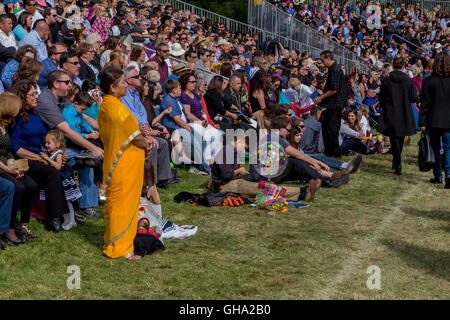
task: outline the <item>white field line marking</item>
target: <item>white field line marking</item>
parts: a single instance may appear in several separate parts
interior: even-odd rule
[[[313,299],[318,300],[328,300],[330,297],[335,295],[337,288],[350,274],[354,273],[359,266],[361,258],[368,255],[372,250],[376,242],[387,226],[390,226],[397,217],[400,210],[405,201],[408,201],[416,192],[423,183],[421,183],[414,186],[403,194],[396,202],[396,204],[390,214],[389,214],[380,222],[375,230],[360,242],[359,249],[351,254],[348,258],[343,261],[341,269],[337,275],[333,278],[329,279],[327,286],[321,289],[315,294]]]

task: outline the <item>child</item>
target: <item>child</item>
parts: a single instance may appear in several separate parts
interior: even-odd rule
[[[64,134],[59,129],[55,129],[48,132],[45,138],[45,147],[48,154],[41,152],[40,155],[48,164],[54,167],[58,170],[60,170],[63,180],[63,186],[67,202],[70,212],[63,215],[64,220],[63,225],[63,230],[69,230],[73,227],[76,226],[73,203],[81,197],[81,193],[72,176],[72,172],[71,167],[67,165],[63,165],[62,157],[65,150]]]
[[[72,104],[63,109],[62,114],[63,117],[67,122],[71,129],[75,131],[85,138],[88,139],[99,139],[99,132],[93,129],[87,122],[83,116],[83,112],[89,108],[92,104],[94,100],[87,92],[80,92],[75,95],[74,100]]]
[[[186,225],[179,226],[170,221],[166,220],[162,215],[161,203],[158,191],[155,184],[156,180],[155,178],[156,176],[155,168],[154,164],[150,161],[146,161],[144,169],[144,181],[142,191],[142,197],[146,197],[148,201],[148,210],[151,210],[155,212],[154,216],[160,216],[162,221],[161,222],[161,226],[162,230],[161,239],[181,239],[192,236],[196,233],[198,228],[196,226]]]
[[[63,117],[69,125],[71,129],[78,133],[90,142],[103,149],[103,145],[100,139],[100,134],[90,126],[83,115],[83,113],[93,105],[94,100],[89,93],[83,91],[76,94],[72,104],[63,109],[62,114]],[[93,155],[89,151],[75,157],[75,161],[81,165],[85,165],[90,167],[94,167],[94,180],[98,187],[100,200],[106,200],[104,197],[104,192],[102,184],[103,178],[102,161],[100,161]]]

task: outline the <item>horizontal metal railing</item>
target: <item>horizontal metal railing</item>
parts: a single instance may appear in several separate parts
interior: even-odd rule
[[[196,69],[201,71],[204,73],[206,73],[211,76],[211,78],[215,76],[219,76],[226,80],[229,80],[229,78],[225,77],[210,70],[200,67],[196,66]],[[156,53],[156,51],[147,47],[143,46],[142,43],[140,43],[132,42],[131,45],[134,46],[138,46],[144,48],[146,51],[157,54]],[[169,60],[175,61],[175,62],[184,64],[186,65],[190,63],[186,61],[176,58],[172,56],[169,56]]]

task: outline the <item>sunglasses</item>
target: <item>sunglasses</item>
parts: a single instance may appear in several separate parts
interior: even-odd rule
[[[65,63],[69,63],[75,65],[75,66],[80,64],[79,61],[73,62],[68,61]]]
[[[166,53],[170,51],[171,50],[160,50],[161,52]]]
[[[129,79],[138,79],[142,77],[139,75],[135,75],[137,76],[133,76],[126,78]]]
[[[28,96],[33,97],[37,97],[38,96],[38,92],[36,91],[30,94],[27,94]]]
[[[157,35],[157,33],[148,33],[151,35]]]
[[[69,80],[56,80],[57,82],[66,83],[64,84],[68,85],[72,82],[69,78]]]
[[[300,128],[303,129],[305,128],[305,125],[299,125]]]

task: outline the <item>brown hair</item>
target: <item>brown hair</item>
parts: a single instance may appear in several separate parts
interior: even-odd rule
[[[393,61],[393,67],[395,70],[399,70],[403,69],[406,63],[405,59],[402,57],[395,57]]]
[[[20,63],[15,76],[13,83],[24,79],[28,79],[34,82],[35,82],[35,79],[36,75],[40,74],[43,68],[41,63],[38,61],[32,58],[28,57],[24,57],[24,58]]]
[[[297,149],[300,147],[300,142],[296,143],[295,140],[295,136],[301,132],[301,131],[297,124],[297,126],[292,125],[292,122],[291,125],[292,127],[288,135],[287,140],[291,146]]]
[[[443,52],[440,52],[435,58],[432,67],[432,73],[437,75],[441,77],[450,77],[450,55]]]
[[[79,44],[76,50],[76,54],[80,57],[84,54],[85,54],[94,47],[90,44],[86,42],[83,42]]]
[[[99,75],[100,81],[100,88],[104,94],[109,94],[111,87],[115,85],[119,80],[124,73],[121,70],[113,68],[108,68],[101,72],[100,77]]]
[[[4,121],[8,121],[15,117],[19,112],[22,106],[22,102],[20,98],[15,94],[11,92],[7,92],[0,95],[0,122]]]
[[[29,92],[33,87],[37,88],[36,84],[35,84],[31,81],[27,79],[17,81],[9,91],[19,97],[22,103],[22,105],[20,111],[19,116],[24,122],[28,122],[29,118],[28,117],[28,107],[26,103],[26,98]],[[35,114],[35,107],[30,110]]]
[[[178,87],[180,87],[180,85],[179,81],[173,79],[169,79],[171,80],[168,80],[165,86],[166,90],[166,92],[170,94],[175,89]]]
[[[143,48],[139,46],[134,46],[130,54],[130,61],[137,61],[140,56],[141,56],[142,52],[146,51]]]
[[[289,124],[290,124],[290,118],[284,115],[280,115],[271,120],[271,129],[279,129],[284,128]]]
[[[25,45],[20,47],[19,47],[15,53],[14,54],[13,58],[20,63],[23,58],[24,58],[26,53],[29,52],[33,53],[36,58],[37,53],[36,49],[33,46],[29,45]]]
[[[94,101],[94,99],[90,96],[88,92],[79,92],[75,95],[74,102],[76,102],[80,105],[84,105],[85,106],[90,107]]]
[[[53,129],[49,131],[46,136],[52,137],[51,138],[55,144],[56,148],[60,150],[65,151],[66,147],[65,144],[65,140],[64,135],[62,131],[58,129]]]

